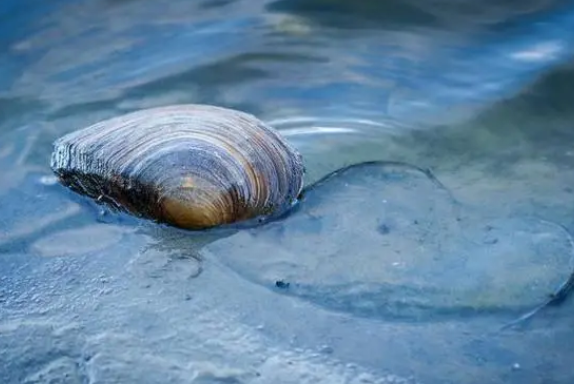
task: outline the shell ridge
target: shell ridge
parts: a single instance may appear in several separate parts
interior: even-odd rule
[[[91,197],[99,193],[106,194],[111,203],[134,214],[178,226],[199,228],[225,224],[285,210],[296,201],[303,185],[302,175],[304,170],[300,155],[278,132],[250,114],[221,107],[196,104],[183,104],[141,110],[110,118],[66,135],[55,141],[50,165],[65,185]]]

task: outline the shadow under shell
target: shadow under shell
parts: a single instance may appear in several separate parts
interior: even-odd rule
[[[407,320],[428,320],[482,314],[498,314],[514,316],[544,302],[560,283],[568,278],[572,250],[568,233],[556,224],[537,219],[509,215],[494,205],[477,208],[457,202],[447,190],[442,188],[424,173],[407,167],[371,164],[347,169],[307,193],[298,210],[284,219],[259,227],[241,231],[208,245],[202,250],[251,281],[330,309],[360,316]]]

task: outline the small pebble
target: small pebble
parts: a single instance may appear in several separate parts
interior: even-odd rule
[[[290,283],[282,281],[283,280],[279,280],[275,282],[276,287],[283,289],[285,289],[289,287],[290,285]]]

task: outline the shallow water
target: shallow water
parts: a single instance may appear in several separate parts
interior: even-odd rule
[[[501,330],[501,326],[541,303],[570,273],[573,251],[569,231],[574,231],[572,122],[574,91],[574,3],[551,1],[411,0],[351,3],[337,0],[265,0],[207,1],[95,0],[38,2],[5,0],[0,8],[0,336],[0,375],[5,383],[118,383],[572,383],[573,302],[546,309],[518,327]],[[52,177],[48,160],[55,138],[102,119],[145,107],[189,102],[216,104],[251,112],[277,128],[304,154],[307,185],[343,165],[373,160],[402,161],[431,169],[441,185],[417,170],[396,164],[351,168],[312,190],[291,217],[263,227],[231,233],[194,234],[107,212],[64,189]]]

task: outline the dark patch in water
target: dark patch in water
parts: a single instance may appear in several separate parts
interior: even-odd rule
[[[289,12],[309,19],[319,24],[334,28],[359,29],[388,28],[410,26],[440,28],[448,25],[462,27],[469,27],[473,25],[486,25],[490,27],[501,25],[513,25],[521,21],[525,14],[530,15],[542,10],[557,9],[563,2],[559,0],[552,1],[528,0],[519,2],[508,0],[489,0],[478,2],[471,0],[460,0],[455,2],[447,0],[441,1],[404,1],[398,0],[384,1],[370,0],[353,2],[342,0],[278,0],[268,5],[267,9],[272,12]]]
[[[362,29],[381,28],[408,23],[419,25],[436,25],[436,19],[431,15],[403,1],[392,0],[388,1],[361,1],[353,2],[342,0],[278,0],[267,5],[267,10],[274,12],[288,12],[302,16],[324,25],[335,28]]]
[[[385,235],[390,233],[390,227],[386,224],[382,223],[384,224],[380,224],[377,228],[377,230],[380,234]]]

